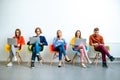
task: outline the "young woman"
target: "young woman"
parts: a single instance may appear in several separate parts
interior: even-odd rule
[[[73,37],[70,43],[71,46],[72,44],[72,48],[75,50],[78,50],[80,53],[80,65],[85,68],[86,66],[84,63],[84,57],[86,57],[86,58],[89,64],[90,63],[91,65],[92,62],[90,60],[86,51],[85,45],[81,43],[77,45],[74,45],[77,38],[78,40],[78,38],[81,39],[81,31],[79,30],[78,29],[75,33],[75,37]]]
[[[40,41],[41,42],[36,42],[33,44],[32,45],[32,53],[31,64],[31,68],[35,67],[34,66],[35,59],[37,56],[38,60],[39,61],[40,61],[42,57],[41,58],[40,53],[43,49],[43,47],[48,45],[48,44],[45,37],[41,35],[42,31],[41,28],[37,27],[35,30],[36,36],[32,36],[35,37],[39,37]],[[30,41],[26,44],[30,45]]]
[[[6,65],[8,66],[12,66],[12,64],[13,66],[12,61],[13,56],[15,60],[17,60],[16,56],[18,53],[16,51],[21,49],[23,47],[21,46],[25,44],[24,38],[25,37],[21,36],[21,30],[20,29],[16,29],[15,32],[15,36],[13,38],[17,39],[17,45],[10,45],[11,47],[10,53],[9,58],[10,56],[10,62]]]
[[[70,62],[71,61],[68,56],[67,57],[66,51],[64,46],[66,45],[65,39],[63,38],[62,37],[62,31],[61,30],[57,30],[57,37],[54,38],[53,43],[55,50],[59,52],[59,60],[58,67],[61,67],[62,54],[62,52],[65,57],[65,61]]]

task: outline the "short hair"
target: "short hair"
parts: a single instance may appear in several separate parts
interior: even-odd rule
[[[40,33],[42,33],[42,31],[40,27],[38,27],[35,29],[35,33],[37,33],[37,30],[40,30]]]
[[[95,30],[93,31],[99,31],[99,28],[97,27],[93,29]]]

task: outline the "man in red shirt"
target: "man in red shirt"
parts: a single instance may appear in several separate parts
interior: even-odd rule
[[[107,49],[104,44],[104,40],[102,36],[100,35],[99,34],[99,28],[94,28],[94,34],[90,35],[89,40],[89,44],[92,46],[94,46],[94,48],[97,52],[98,51],[102,53],[102,62],[103,62],[102,66],[107,68],[108,67],[106,63],[106,55],[109,57],[110,61],[114,61],[116,59],[114,57],[110,55]]]

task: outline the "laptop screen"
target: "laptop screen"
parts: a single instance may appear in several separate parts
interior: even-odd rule
[[[40,41],[39,37],[32,37],[28,38],[30,39],[30,44],[34,44],[36,42],[40,43]]]
[[[77,38],[74,45],[79,46],[77,45],[84,44],[85,46],[86,42],[86,39],[81,39]]]
[[[8,38],[7,41],[8,44],[11,45],[17,45],[17,40],[14,38]]]

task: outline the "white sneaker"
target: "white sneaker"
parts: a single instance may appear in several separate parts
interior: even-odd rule
[[[93,63],[89,60],[88,63],[91,64]]]
[[[86,65],[83,63],[81,63],[81,66],[84,68],[86,68]]]
[[[9,67],[13,66],[12,62],[10,62],[6,65]]]
[[[14,57],[14,61],[17,61],[17,57],[15,55]]]

